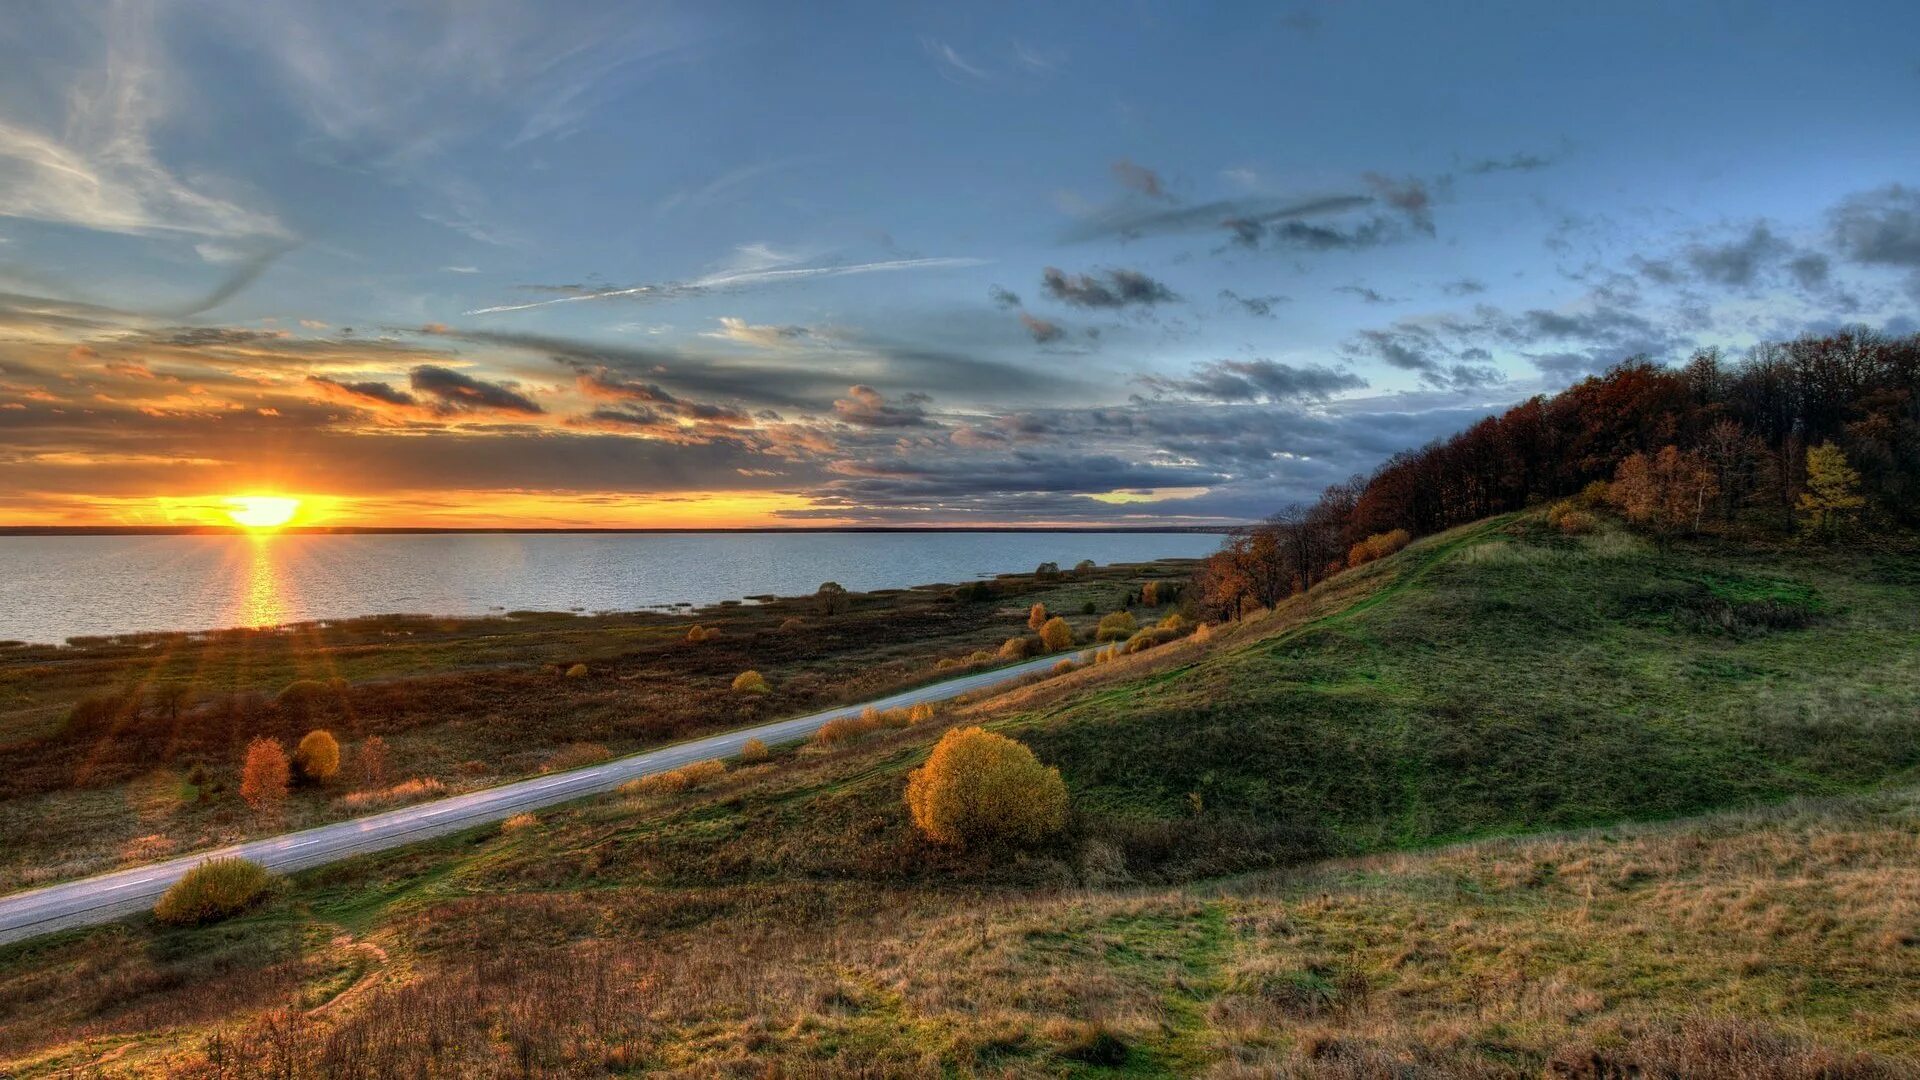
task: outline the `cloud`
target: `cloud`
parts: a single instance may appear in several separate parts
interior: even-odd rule
[[[705,332],[702,336],[768,349],[783,349],[792,347],[812,336],[812,331],[807,327],[799,325],[769,325],[751,324],[738,317],[723,316],[719,319],[721,330]]]
[[[927,426],[928,422],[923,405],[932,399],[924,393],[910,393],[891,401],[874,388],[864,385],[854,385],[848,389],[848,397],[834,401],[834,413],[840,419],[857,427],[878,428],[902,428]]]
[[[1115,179],[1123,188],[1157,199],[1171,199],[1171,195],[1167,192],[1159,175],[1153,170],[1126,159],[1121,159],[1111,164],[1111,171]]]
[[[1257,229],[1278,221],[1343,213],[1373,204],[1371,196],[1348,194],[1299,199],[1253,198],[1227,199],[1170,208],[1128,202],[1093,213],[1071,226],[1064,235],[1065,240],[1128,239],[1158,235]]]
[[[1273,309],[1277,305],[1290,302],[1290,298],[1283,295],[1251,296],[1243,296],[1230,289],[1222,289],[1219,294],[1221,300],[1239,307],[1251,315],[1262,317],[1273,317]]]
[[[1417,229],[1430,235],[1435,231],[1431,215],[1432,196],[1423,181],[1413,177],[1397,179],[1376,173],[1367,173],[1364,177],[1383,201],[1406,216]]]
[[[308,375],[305,380],[327,397],[349,404],[364,406],[414,406],[419,403],[414,396],[383,382],[375,381],[364,381],[348,383],[317,375]]]
[[[1016,293],[997,284],[990,287],[988,292],[989,298],[996,306],[1007,309],[1018,308],[1022,306],[1022,298]]]
[[[1712,283],[1743,288],[1753,285],[1763,270],[1789,253],[1791,247],[1773,234],[1765,222],[1755,222],[1743,237],[1723,244],[1696,244],[1686,248],[1685,259],[1699,277]]]
[[[1882,188],[1849,196],[1830,212],[1829,220],[1834,246],[1844,258],[1859,264],[1920,269],[1920,190],[1892,184]]]
[[[968,257],[929,257],[810,267],[771,268],[762,267],[723,270],[688,282],[669,282],[602,289],[585,290],[578,286],[529,286],[538,289],[563,291],[578,290],[575,294],[545,300],[489,306],[465,311],[469,316],[521,311],[574,302],[616,299],[645,300],[677,299],[715,291],[725,291],[811,279],[941,268],[984,265],[988,260]]]
[[[489,411],[538,416],[546,411],[541,406],[506,385],[484,381],[446,367],[435,365],[418,365],[410,371],[411,388],[415,391],[432,397],[448,408],[469,411]]]
[[[1343,348],[1348,356],[1375,358],[1391,367],[1418,375],[1423,384],[1440,390],[1478,390],[1503,383],[1506,377],[1490,361],[1492,356],[1481,348],[1454,349],[1447,346],[1435,330],[1422,324],[1404,320],[1388,328],[1362,330]]]
[[[1288,221],[1271,224],[1242,220],[1229,222],[1233,232],[1232,243],[1254,249],[1264,243],[1273,248],[1315,251],[1358,250],[1394,242],[1402,238],[1405,229],[1397,219],[1375,216],[1347,228]]]
[[[1483,282],[1470,278],[1462,278],[1457,280],[1442,284],[1441,289],[1446,295],[1460,297],[1486,292],[1486,286]]]
[[[1220,360],[1199,365],[1186,378],[1170,378],[1148,375],[1136,380],[1154,392],[1191,398],[1224,402],[1274,402],[1326,401],[1334,393],[1365,388],[1369,383],[1352,373],[1319,365],[1298,367],[1266,359]]]
[[[1809,252],[1798,255],[1787,263],[1789,272],[1802,288],[1811,291],[1824,288],[1829,282],[1831,267],[1830,259],[1826,255],[1813,252]]]
[[[957,82],[989,82],[993,80],[992,74],[969,61],[953,47],[942,41],[929,37],[921,37],[921,43],[924,51],[936,61],[936,65],[944,77]]]
[[[1372,304],[1385,304],[1401,302],[1396,298],[1389,297],[1370,287],[1355,285],[1335,286],[1334,291],[1354,295],[1365,303]]]
[[[1066,336],[1066,331],[1058,324],[1023,311],[1020,315],[1021,323],[1036,343],[1045,344],[1054,342]]]
[[[1549,167],[1559,160],[1558,156],[1550,156],[1521,152],[1516,152],[1503,158],[1482,158],[1464,166],[1464,171],[1471,174],[1482,175],[1499,172],[1532,172]]]
[[[1092,274],[1069,275],[1054,266],[1043,269],[1042,289],[1049,296],[1061,302],[1080,307],[1118,309],[1133,306],[1150,307],[1158,303],[1175,302],[1180,298],[1162,283],[1137,270],[1119,268]]]

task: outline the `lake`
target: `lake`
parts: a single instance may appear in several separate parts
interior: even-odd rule
[[[515,610],[627,611],[678,603],[704,605],[753,595],[810,593],[829,579],[857,591],[964,580],[1032,569],[1046,560],[1068,567],[1087,558],[1102,564],[1205,555],[1219,547],[1218,535],[1180,533],[904,532],[896,533],[442,534],[313,534],[0,537],[0,639],[52,644],[73,636],[266,625],[392,613],[472,616]]]

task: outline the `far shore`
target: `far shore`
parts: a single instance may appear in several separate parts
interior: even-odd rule
[[[1107,525],[1061,526],[811,526],[697,527],[506,527],[295,526],[272,530],[279,534],[318,535],[432,535],[499,534],[549,535],[587,534],[928,533],[1055,533],[1059,534],[1166,533],[1225,534],[1243,526],[1230,524],[1206,525],[1112,526]],[[0,537],[77,536],[257,535],[257,531],[237,526],[209,525],[46,526],[0,525]]]

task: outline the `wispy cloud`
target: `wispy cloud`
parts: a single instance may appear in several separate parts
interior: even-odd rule
[[[948,43],[929,37],[921,37],[922,48],[935,60],[943,76],[955,81],[988,82],[993,80],[992,74],[968,60]]]
[[[624,298],[641,300],[678,298],[714,291],[730,290],[810,279],[917,270],[985,265],[989,260],[967,257],[929,257],[810,267],[726,269],[688,282],[670,282],[585,291],[571,295],[517,304],[504,304],[468,310],[465,315],[483,315],[527,310],[568,303]]]

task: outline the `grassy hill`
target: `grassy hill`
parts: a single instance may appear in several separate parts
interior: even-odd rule
[[[1423,541],[1233,628],[1063,676],[916,727],[783,752],[691,792],[635,791],[424,846],[301,874],[262,910],[220,927],[166,932],[144,921],[0,950],[0,1073],[116,1072],[594,1075],[651,1069],[694,1075],[1538,1075],[1903,1076],[1920,1053],[1920,800],[1920,559],[1900,553],[1653,546],[1618,529],[1565,538],[1526,516],[1489,521]],[[960,854],[929,846],[908,825],[899,792],[940,727],[959,721],[994,724],[1063,769],[1075,806],[1069,833],[1040,852]]]

